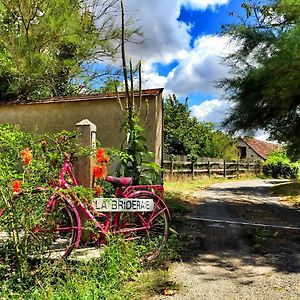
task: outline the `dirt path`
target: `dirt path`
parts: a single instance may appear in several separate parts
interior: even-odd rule
[[[201,299],[256,299],[300,299],[300,229],[300,211],[280,202],[280,199],[270,194],[270,187],[282,183],[282,181],[274,180],[253,180],[216,184],[205,190],[194,193],[193,196],[199,199],[195,205],[194,213],[190,215],[181,223],[180,230],[187,237],[183,254],[183,262],[171,264],[171,280],[177,283],[181,286],[180,290],[172,296],[159,296],[154,299],[186,300]],[[270,226],[264,227],[258,224],[265,224]]]

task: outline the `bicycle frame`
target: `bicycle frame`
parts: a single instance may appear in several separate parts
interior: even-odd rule
[[[170,220],[170,212],[161,197],[164,191],[162,185],[135,185],[133,186],[118,186],[115,191],[115,196],[118,198],[139,198],[139,196],[144,196],[155,197],[157,201],[163,208],[157,215],[154,208],[147,223],[141,215],[137,212],[143,226],[124,230],[118,230],[118,226],[117,222],[121,212],[107,213],[99,213],[91,206],[88,207],[78,199],[71,193],[70,194],[71,199],[66,199],[74,212],[77,220],[78,232],[77,238],[74,246],[78,249],[81,238],[83,221],[82,216],[94,224],[98,229],[98,235],[101,235],[100,240],[100,244],[106,235],[111,229],[114,234],[135,232],[138,231],[149,230],[151,226],[151,221],[165,210]],[[73,186],[78,186],[78,183],[74,175],[70,160],[66,157],[59,175],[59,184],[55,187],[56,191],[60,188],[69,189]],[[55,201],[55,197],[48,202],[47,207],[53,205],[50,201]],[[66,181],[66,176],[68,175],[71,181],[71,184]],[[103,218],[103,222],[99,222],[96,218],[97,217]]]
[[[148,244],[150,250],[145,259],[150,260],[156,257],[166,242],[168,237],[170,214],[168,209],[162,198],[163,192],[163,186],[159,185],[131,185],[131,181],[126,178],[120,179],[108,176],[106,180],[111,183],[116,184],[115,195],[116,198],[152,199],[154,206],[154,210],[147,212],[142,212],[138,211],[128,212],[123,211],[117,212],[99,212],[92,206],[77,198],[70,188],[79,185],[74,175],[69,156],[66,156],[60,172],[58,180],[51,184],[55,191],[50,197],[46,205],[45,216],[45,220],[50,216],[50,221],[54,220],[54,226],[46,228],[41,223],[32,228],[32,233],[54,233],[52,236],[56,239],[53,245],[55,246],[53,253],[55,260],[57,246],[56,241],[64,246],[64,235],[67,237],[63,255],[60,255],[60,260],[68,257],[74,248],[79,248],[85,222],[89,221],[94,224],[97,230],[90,233],[90,240],[97,245],[106,244],[106,238],[108,233],[117,234],[121,234],[128,240],[144,238],[151,242]],[[62,209],[62,213],[66,213],[67,218],[59,220],[53,213],[58,210]],[[44,188],[37,187],[35,192],[46,191],[50,190],[48,187]],[[0,218],[5,212],[5,208],[0,208]],[[51,215],[55,218],[51,220]]]

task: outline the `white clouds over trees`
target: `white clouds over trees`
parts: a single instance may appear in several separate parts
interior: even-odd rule
[[[230,0],[156,0],[148,1],[126,0],[126,4],[127,16],[137,21],[140,26],[143,33],[142,42],[137,44],[131,43],[127,43],[127,55],[138,61],[141,57],[143,61],[143,76],[144,88],[155,87],[164,87],[166,93],[174,93],[181,97],[185,97],[192,93],[202,93],[209,94],[215,98],[220,98],[221,92],[216,86],[216,81],[226,75],[228,70],[220,61],[232,49],[227,38],[214,35],[210,35],[195,37],[191,37],[191,29],[194,24],[187,24],[178,20],[182,7],[193,10],[204,10],[208,8],[214,9],[217,5],[226,5]],[[176,62],[174,67],[169,72],[162,75],[158,73],[157,65],[166,65]],[[213,113],[216,103],[214,102],[206,101],[205,105],[205,109]],[[216,114],[211,116],[207,116],[208,120],[215,120]],[[215,100],[224,105],[229,105],[220,100]]]
[[[213,99],[212,100],[208,100],[201,103],[202,104],[192,106],[191,109],[191,115],[195,117],[200,121],[212,122],[218,124],[219,124],[223,121],[226,116],[227,112],[231,109],[232,105],[231,103],[225,100]]]
[[[212,36],[210,35],[201,37],[195,41],[194,46],[187,57],[182,60],[179,60],[178,66],[172,70],[168,76],[166,87],[179,95],[184,95],[189,92],[196,93],[210,93],[215,95],[219,93],[219,91],[216,87],[216,81],[226,75],[228,71],[227,67],[220,62],[225,55],[229,54],[230,48],[228,39],[224,37]]]

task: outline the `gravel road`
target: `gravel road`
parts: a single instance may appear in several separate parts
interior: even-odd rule
[[[182,223],[180,227],[181,232],[186,236],[185,248],[182,254],[183,259],[182,263],[174,263],[170,265],[171,275],[170,280],[180,286],[180,290],[169,296],[165,295],[174,293],[168,291],[164,294],[153,299],[187,300],[200,299],[247,299],[251,300],[278,299],[300,299],[300,211],[281,202],[280,198],[270,195],[270,187],[284,183],[280,180],[248,180],[215,184],[207,189],[195,192],[193,196],[197,199],[194,210]]]

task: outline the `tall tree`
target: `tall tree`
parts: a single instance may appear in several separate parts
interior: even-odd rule
[[[164,150],[166,154],[183,155],[189,155],[193,157],[215,157],[229,159],[237,158],[237,149],[232,138],[224,133],[214,130],[214,125],[211,123],[203,122],[199,122],[196,118],[191,116],[191,113],[186,99],[184,103],[180,102],[177,97],[174,95],[166,98],[164,102]]]
[[[56,96],[80,92],[87,89],[88,82],[100,74],[96,69],[95,64],[101,62],[108,57],[114,56],[119,45],[118,41],[121,33],[120,27],[116,24],[113,14],[117,0],[0,0],[0,100],[5,102],[13,100],[25,100],[29,98],[38,98],[48,96]],[[128,29],[127,34],[131,34]]]
[[[230,36],[239,46],[233,54],[226,58],[231,67],[234,75],[223,80],[221,86],[226,88],[228,99],[236,104],[233,111],[225,123],[232,131],[243,130],[251,130],[261,128],[269,132],[272,138],[287,144],[291,154],[296,158],[300,156],[300,38],[300,4],[298,0],[271,0],[266,4],[252,0],[246,0],[243,5],[247,16],[238,24],[225,26],[223,33]]]

